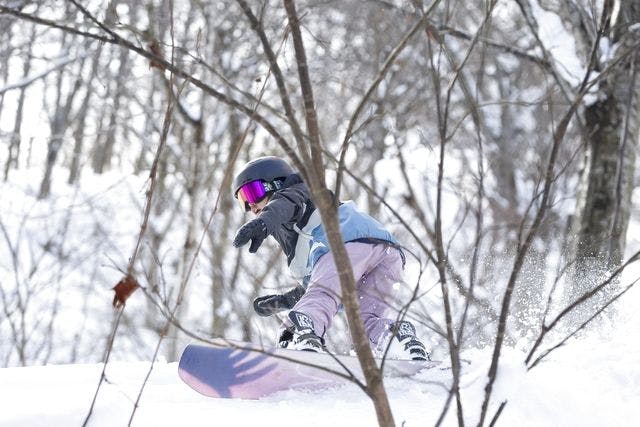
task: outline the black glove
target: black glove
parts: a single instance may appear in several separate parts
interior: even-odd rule
[[[250,221],[243,225],[236,233],[233,240],[233,246],[238,248],[244,245],[251,240],[251,244],[249,248],[249,253],[255,253],[268,235],[266,225],[262,219],[258,218]]]
[[[302,286],[298,286],[293,289],[283,294],[268,295],[257,298],[254,301],[254,309],[258,315],[266,317],[284,310],[289,310],[295,306],[295,305],[305,292],[305,290]]]

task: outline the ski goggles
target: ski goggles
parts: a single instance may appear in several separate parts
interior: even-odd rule
[[[256,204],[263,200],[268,194],[281,188],[281,184],[279,181],[267,182],[260,180],[256,180],[245,184],[240,187],[236,194],[236,197],[246,211],[250,210],[249,204]]]

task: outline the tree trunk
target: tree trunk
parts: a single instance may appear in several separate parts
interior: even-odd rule
[[[624,254],[626,237],[630,214],[636,151],[638,142],[640,112],[638,98],[640,83],[637,75],[640,64],[640,56],[634,46],[637,42],[637,36],[627,28],[640,19],[640,0],[622,2],[617,22],[610,22],[610,28],[620,29],[621,33],[617,34],[612,30],[609,35],[617,45],[617,55],[611,61],[619,61],[608,77],[601,84],[598,100],[584,109],[586,149],[584,175],[573,226],[575,242],[573,252],[576,264],[570,290],[570,298],[586,291],[596,283],[598,276],[620,265]]]
[[[82,165],[81,161],[84,143],[85,124],[88,112],[94,92],[93,86],[93,82],[97,77],[101,54],[103,45],[99,45],[94,55],[92,55],[91,70],[86,82],[86,91],[85,96],[80,107],[79,114],[75,121],[76,122],[73,133],[74,141],[74,146],[73,153],[69,170],[68,183],[72,184],[78,181]]]
[[[291,31],[304,107],[308,134],[311,163],[306,165],[310,188],[325,229],[331,252],[335,259],[342,292],[342,301],[348,321],[353,343],[365,377],[367,393],[371,399],[375,409],[378,422],[381,427],[391,427],[395,425],[382,377],[382,372],[374,359],[369,341],[365,332],[361,316],[353,271],[345,246],[341,232],[337,208],[332,192],[327,188],[322,159],[322,150],[315,104],[311,82],[308,72],[307,59],[294,0],[283,0]]]
[[[16,112],[13,131],[11,135],[7,159],[4,172],[4,179],[7,180],[9,175],[9,171],[12,167],[17,168],[19,159],[21,140],[21,130],[23,118],[24,106],[25,98],[27,87],[20,88],[20,92]],[[32,46],[31,44],[23,65],[23,77],[28,78],[31,69],[32,51]],[[31,34],[31,40],[35,40],[35,26],[33,26]]]
[[[113,105],[111,109],[108,125],[106,132],[106,137],[103,144],[96,147],[93,163],[93,168],[96,173],[100,174],[109,168],[113,154],[113,150],[116,140],[116,132],[118,124],[118,115],[126,88],[126,78],[128,75],[128,65],[129,51],[126,49],[120,49],[118,76],[116,78],[116,88],[113,97]]]

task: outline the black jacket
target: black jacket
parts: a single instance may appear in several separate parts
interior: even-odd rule
[[[257,217],[263,220],[267,228],[267,233],[274,237],[287,257],[287,264],[289,265],[295,255],[295,250],[298,237],[298,233],[293,229],[296,224],[300,229],[304,227],[315,207],[311,200],[309,190],[298,174],[292,174],[286,178],[283,184],[283,188],[273,194],[269,202]]]

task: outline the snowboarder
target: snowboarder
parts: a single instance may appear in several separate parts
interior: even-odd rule
[[[272,235],[285,253],[290,272],[303,284],[281,295],[268,295],[254,300],[254,308],[259,315],[267,316],[283,310],[290,310],[279,339],[280,347],[319,352],[325,351],[324,336],[341,305],[341,289],[336,268],[319,214],[310,197],[310,192],[301,178],[286,161],[278,157],[268,156],[258,158],[246,164],[234,179],[233,192],[245,211],[250,211],[257,216],[240,227],[233,239],[233,245],[238,248],[250,242],[249,252],[255,253],[267,236]],[[375,219],[357,210],[353,202],[342,202],[338,209],[342,233],[355,277],[363,323],[374,352],[381,356],[389,346],[388,357],[418,360],[427,360],[429,356],[424,345],[417,339],[414,325],[407,321],[397,321],[387,316],[394,284],[400,282],[405,259],[397,240]]]

